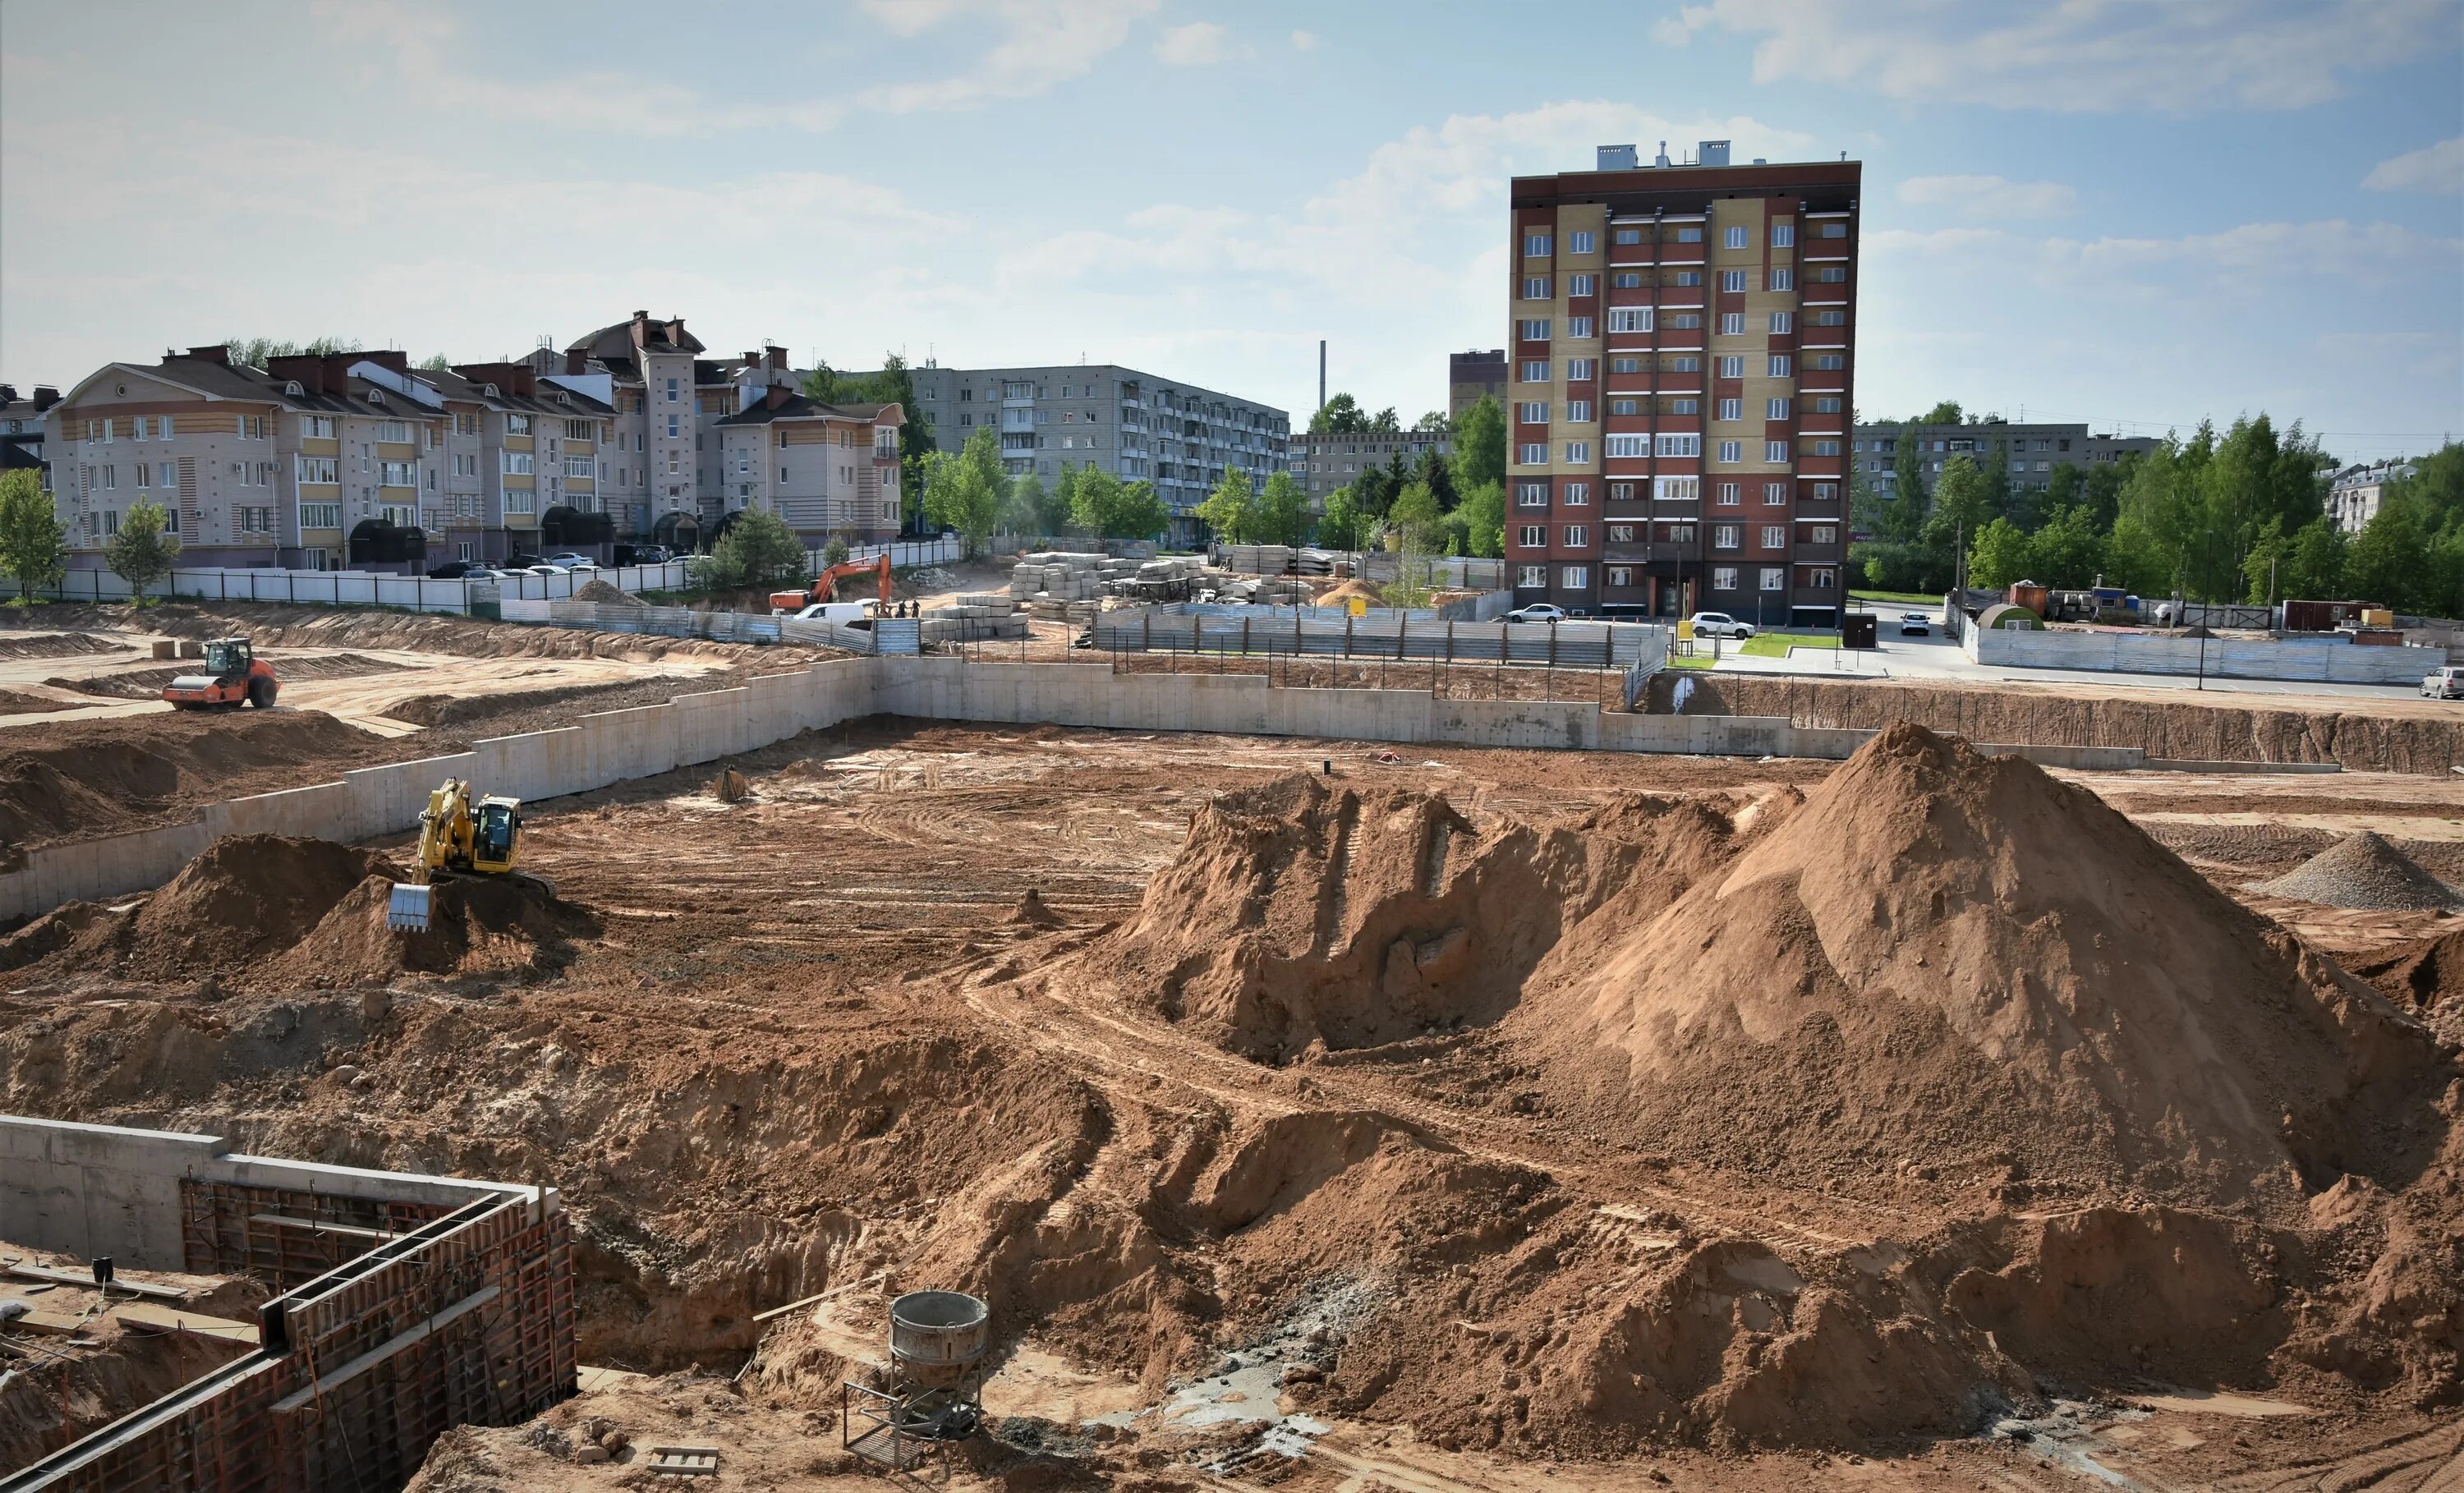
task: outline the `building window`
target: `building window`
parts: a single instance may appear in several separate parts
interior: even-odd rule
[[[1580,591],[1588,587],[1588,566],[1566,566],[1561,568],[1561,583],[1564,589]]]
[[[1529,466],[1543,465],[1547,464],[1547,448],[1545,444],[1525,444],[1520,447],[1519,464]]]
[[[1713,567],[1711,584],[1714,591],[1734,591],[1738,589],[1739,582],[1739,573],[1736,567]]]
[[[1623,434],[1612,433],[1606,437],[1606,455],[1612,459],[1647,457],[1650,453],[1651,437],[1644,434]]]
[[[1770,289],[1773,292],[1789,292],[1793,290],[1793,270],[1784,268],[1775,268],[1770,272]]]
[[[665,399],[669,402],[675,402],[678,398],[678,380],[674,378],[669,378],[664,381]]]
[[[1718,524],[1713,526],[1712,543],[1715,549],[1734,550],[1742,546],[1742,526],[1734,524]]]
[[[1567,420],[1571,423],[1589,423],[1594,419],[1593,406],[1590,401],[1577,400],[1569,402],[1567,408]]]
[[[1609,485],[1609,497],[1611,501],[1633,501],[1635,494],[1635,484],[1631,482],[1617,482]]]
[[[1569,275],[1568,288],[1568,296],[1573,297],[1590,296],[1596,294],[1596,275],[1589,274],[1577,274]]]
[[[1565,450],[1565,461],[1570,464],[1577,464],[1588,463],[1591,459],[1591,443],[1586,441],[1566,442]]]
[[[1806,443],[1808,453],[1815,456],[1833,457],[1839,455],[1839,443],[1836,438],[1815,439]]]
[[[1644,360],[1639,357],[1622,356],[1611,358],[1610,362],[1611,373],[1616,374],[1639,374],[1644,371]]]
[[[1724,464],[1734,464],[1742,460],[1742,443],[1735,440],[1727,440],[1718,443],[1718,461]]]
[[[1570,359],[1566,366],[1566,377],[1570,383],[1592,381],[1595,376],[1595,360],[1587,358]]]
[[[1739,356],[1724,356],[1718,360],[1717,376],[1724,379],[1735,379],[1742,378],[1743,358]]]
[[[1591,231],[1572,231],[1569,235],[1569,252],[1586,254],[1595,252],[1595,234]]]
[[[1716,499],[1721,506],[1738,506],[1741,500],[1741,483],[1727,480],[1716,485]]]
[[[1742,401],[1737,398],[1724,398],[1716,402],[1715,419],[1724,422],[1737,421],[1742,419]]]
[[[1656,439],[1656,454],[1662,457],[1699,457],[1701,450],[1701,437],[1694,433],[1661,433]]]
[[[1847,277],[1845,266],[1827,265],[1817,267],[1813,273],[1813,279],[1818,283],[1831,284],[1843,283]]]
[[[1816,396],[1813,403],[1814,412],[1819,414],[1837,414],[1840,412],[1840,400],[1838,396]],[[1877,450],[1887,450],[1894,449],[1896,443],[1877,443]]]
[[[1688,476],[1661,476],[1654,479],[1654,498],[1658,501],[1697,501],[1699,497],[1699,478]]]
[[[1744,317],[1742,313],[1724,313],[1720,318],[1720,333],[1725,336],[1744,335]]]
[[[1774,397],[1767,400],[1767,418],[1771,420],[1787,420],[1790,416],[1790,399],[1783,397]]]
[[[1810,491],[1811,499],[1817,501],[1837,501],[1838,494],[1838,483],[1823,482],[1812,484]]]
[[[1675,287],[1683,288],[1700,287],[1704,281],[1702,272],[1694,270],[1680,270],[1667,273],[1663,280],[1664,284]]]
[[[1653,329],[1653,308],[1613,308],[1609,314],[1609,329],[1611,333],[1650,333]]]
[[[1742,270],[1721,271],[1721,292],[1730,294],[1742,294],[1748,290],[1748,272]]]
[[[386,461],[381,464],[380,485],[386,487],[416,487],[414,465],[409,462]]]
[[[1595,336],[1595,318],[1591,317],[1569,317],[1569,339],[1589,339]]]
[[[1789,459],[1788,444],[1784,441],[1766,441],[1765,462],[1772,464],[1785,464]]]
[[[1606,574],[1607,584],[1613,587],[1630,587],[1633,582],[1633,572],[1631,567],[1608,567]]]
[[[1836,525],[1816,525],[1808,530],[1809,542],[1818,545],[1830,545],[1837,542],[1838,531]]]
[[[1619,272],[1612,274],[1611,279],[1612,288],[1622,289],[1640,289],[1642,282],[1642,275],[1638,272]]]
[[[1566,525],[1563,531],[1565,547],[1579,548],[1585,546],[1588,541],[1588,530],[1586,525]]]
[[[1552,243],[1551,234],[1543,232],[1526,234],[1524,248],[1525,257],[1548,257],[1551,252]]]
[[[1518,418],[1523,424],[1547,424],[1549,417],[1549,405],[1541,402],[1525,402],[1518,406]]]
[[[1523,319],[1519,325],[1519,336],[1522,340],[1548,340],[1551,335],[1549,319],[1544,318]]]
[[[530,474],[533,471],[533,456],[531,452],[500,451],[500,473],[505,474]]]
[[[1613,231],[1613,242],[1617,245],[1638,245],[1642,239],[1639,229],[1619,229]]]
[[[1521,298],[1531,300],[1547,300],[1551,298],[1550,278],[1546,276],[1529,276],[1522,281]]]
[[[1663,371],[1697,373],[1701,371],[1702,365],[1701,359],[1693,354],[1662,358]]]
[[[1663,402],[1661,407],[1665,413],[1692,416],[1699,413],[1699,399],[1688,397],[1672,397]]]
[[[1843,222],[1830,221],[1820,224],[1816,231],[1818,237],[1826,239],[1837,239],[1846,237],[1847,229]]]
[[[1793,246],[1794,236],[1794,224],[1787,222],[1779,222],[1771,225],[1771,248],[1787,248]]]
[[[1639,401],[1633,398],[1614,399],[1609,402],[1609,411],[1612,416],[1633,416],[1639,414]]]
[[[1787,540],[1785,527],[1776,525],[1766,525],[1762,531],[1761,547],[1773,550],[1785,548]]]
[[[1809,361],[1811,368],[1816,371],[1838,371],[1844,368],[1844,358],[1838,354],[1817,354],[1811,357]]]
[[[1546,526],[1536,525],[1524,525],[1518,527],[1518,546],[1529,549],[1545,547],[1546,539]]]
[[[1785,506],[1787,499],[1787,484],[1783,482],[1766,482],[1764,486],[1764,501],[1766,506]]]
[[[1548,488],[1546,483],[1526,482],[1517,485],[1517,506],[1524,508],[1546,508],[1548,504]]]
[[[1588,492],[1588,484],[1583,482],[1567,483],[1563,489],[1563,502],[1570,506],[1587,506],[1589,502]]]
[[[1741,249],[1749,247],[1749,230],[1743,226],[1731,226],[1725,231],[1724,247],[1730,249]]]
[[[1550,382],[1550,363],[1545,361],[1525,361],[1520,365],[1520,382],[1545,384]]]
[[[1792,314],[1784,311],[1776,311],[1770,314],[1770,332],[1775,335],[1785,335],[1792,331]]]
[[[341,525],[340,502],[304,502],[297,505],[298,522],[301,529],[339,529]]]
[[[1816,590],[1831,590],[1837,587],[1837,573],[1834,567],[1813,567],[1810,572],[1811,588]]]
[[[1534,588],[1545,586],[1545,565],[1523,565],[1518,567],[1517,582],[1518,586]]]

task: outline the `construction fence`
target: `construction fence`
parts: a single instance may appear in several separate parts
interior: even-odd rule
[[[684,561],[657,565],[619,567],[560,575],[528,575],[508,579],[443,579],[367,572],[225,567],[179,568],[144,589],[148,597],[353,606],[377,606],[468,615],[515,600],[561,600],[597,580],[630,593],[681,588],[688,582]],[[58,585],[35,589],[34,595],[50,600],[73,602],[126,602],[135,594],[128,582],[107,569],[68,570]],[[0,599],[18,596],[22,588],[0,577]]]
[[[1097,651],[1122,653],[1161,651],[1204,654],[1265,654],[1475,663],[1594,670],[1665,667],[1671,637],[1669,629],[1650,625],[1572,622],[1538,625],[1451,620],[1429,614],[1375,609],[1356,617],[1330,607],[1211,607],[1194,604],[1133,608],[1097,614],[1092,626],[1092,645]]]
[[[585,629],[763,645],[797,643],[829,647],[865,654],[913,654],[921,651],[921,619],[869,618],[862,627],[818,620],[617,603],[508,601],[501,609],[504,620]]]

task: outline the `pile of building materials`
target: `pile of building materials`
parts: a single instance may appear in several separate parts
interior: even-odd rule
[[[1333,552],[1276,544],[1243,545],[1220,546],[1216,554],[1223,568],[1244,575],[1292,575],[1325,577],[1333,575],[1340,556]]]
[[[1024,554],[1013,571],[1008,589],[1013,597],[1055,602],[1094,601],[1101,595],[1103,582],[1135,576],[1139,561],[1094,553],[1041,551]]]
[[[1203,585],[1213,593],[1207,599],[1219,604],[1243,604],[1265,605],[1291,605],[1309,604],[1312,600],[1312,588],[1300,579],[1279,576],[1241,576],[1221,571],[1209,571]]]
[[[928,610],[921,617],[921,637],[926,643],[1023,638],[1028,634],[1028,617],[1018,597],[1004,592],[958,593],[948,605]]]

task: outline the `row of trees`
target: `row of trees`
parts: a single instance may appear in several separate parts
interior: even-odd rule
[[[0,567],[29,598],[35,590],[57,585],[64,579],[67,559],[66,529],[57,517],[52,494],[45,491],[34,469],[23,468],[0,472]],[[182,545],[167,513],[160,504],[140,500],[122,514],[117,532],[106,541],[104,554],[107,566],[128,582],[137,593],[170,572]]]
[[[1860,470],[1851,475],[1852,523],[1872,538],[1854,546],[1850,560],[1869,587],[1932,594],[1960,583],[1995,588],[2024,578],[2064,589],[2102,582],[2141,594],[2260,604],[2290,597],[2375,599],[2409,613],[2453,615],[2464,604],[2464,451],[2453,443],[2419,464],[2416,477],[2392,485],[2378,516],[2360,535],[2345,536],[2324,512],[2328,475],[2336,464],[2298,424],[2280,431],[2263,412],[2221,430],[2204,422],[2188,439],[2168,438],[2150,452],[2090,468],[2057,467],[2041,493],[2017,482],[2003,452],[1951,456],[1929,483],[1913,427],[1958,423],[1962,411],[1948,402],[1901,428],[1891,497],[1877,494]]]
[[[1115,538],[1152,538],[1169,527],[1172,514],[1150,482],[1127,481],[1094,465],[1063,466],[1056,485],[1048,490],[1032,472],[1012,475],[1006,472],[992,427],[978,427],[957,452],[933,451],[923,459],[919,494],[925,519],[958,533],[969,558],[979,555],[995,530],[1036,535],[1074,534]]]
[[[1336,393],[1313,415],[1309,428],[1312,434],[1397,434],[1402,431],[1396,408],[1390,406],[1373,415],[1366,412],[1350,393]],[[1420,432],[1443,432],[1450,428],[1451,421],[1444,412],[1432,410],[1423,414],[1411,428]]]

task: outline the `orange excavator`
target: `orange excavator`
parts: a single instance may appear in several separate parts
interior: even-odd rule
[[[886,608],[892,599],[891,564],[890,555],[886,552],[872,560],[844,562],[827,568],[815,578],[807,591],[781,591],[772,593],[769,600],[774,614],[795,614],[809,606],[833,603],[839,600],[839,582],[871,573],[877,578],[877,594],[880,604]]]

